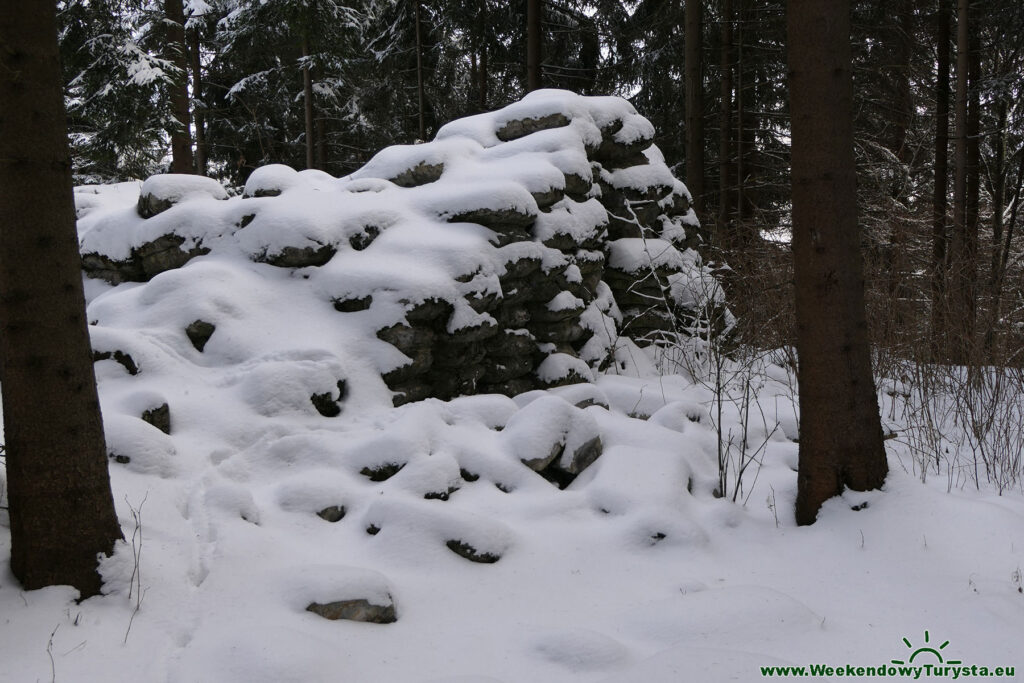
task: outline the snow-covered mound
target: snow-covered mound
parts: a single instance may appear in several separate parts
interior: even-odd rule
[[[703,242],[686,187],[671,175],[653,140],[653,127],[624,100],[544,90],[502,110],[449,123],[427,144],[386,148],[361,169],[345,179],[276,165],[255,170],[240,197],[229,199],[214,180],[193,176],[157,176],[145,181],[133,206],[104,207],[93,194],[79,193],[79,229],[86,273],[112,283],[141,282],[145,285],[120,287],[96,299],[89,314],[97,326],[95,341],[104,350],[141,362],[140,338],[126,328],[161,326],[167,343],[198,367],[247,367],[246,391],[272,395],[259,411],[311,410],[310,395],[322,414],[336,414],[350,371],[377,373],[397,405],[429,397],[447,398],[476,393],[518,394],[528,390],[591,380],[633,347],[728,323],[721,290],[696,251]]]
[[[693,365],[693,376],[661,375],[652,361],[660,350],[617,340],[608,371],[594,373],[601,338],[545,341],[538,335],[568,319],[624,332],[613,311],[649,310],[645,295],[695,305],[719,295],[686,243],[698,235],[674,180],[666,201],[640,198],[612,184],[664,177],[646,122],[622,102],[542,92],[505,111],[455,123],[427,145],[386,150],[361,172],[346,180],[274,166],[254,173],[243,197],[228,199],[203,178],[78,188],[79,227],[97,279],[87,280],[88,307],[116,506],[126,540],[102,565],[106,593],[80,603],[67,586],[25,592],[0,564],[0,683],[42,680],[252,683],[361,681],[609,683],[762,680],[765,665],[873,666],[911,658],[909,643],[942,642],[944,660],[998,666],[1015,663],[1024,622],[1020,568],[1024,562],[1024,506],[1018,491],[962,490],[966,469],[944,470],[893,442],[886,489],[829,500],[814,527],[794,527],[798,421],[791,368],[726,362],[724,387]],[[527,349],[522,386],[556,383],[567,370],[596,380],[506,396],[493,392],[393,406],[392,387],[424,377],[406,366],[429,367],[431,382],[521,351]],[[0,558],[9,554],[9,538],[0,466]],[[881,394],[889,421],[903,412],[894,392]],[[474,388],[502,385],[488,373]]]

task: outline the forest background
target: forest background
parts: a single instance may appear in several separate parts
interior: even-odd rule
[[[256,166],[275,162],[342,175],[353,172],[384,146],[428,140],[443,122],[513,103],[538,84],[581,93],[625,95],[656,127],[656,143],[693,193],[698,216],[712,234],[744,340],[769,349],[792,344],[789,155],[790,132],[784,4],[777,0],[722,0],[690,4],[677,0],[489,1],[359,0],[269,0],[265,2],[185,0],[70,0],[57,6],[77,183],[94,183],[141,178],[160,171],[196,172],[239,187]],[[865,0],[853,3],[854,115],[860,220],[876,371],[898,377],[906,372],[893,365],[905,360],[1020,365],[1024,296],[1017,228],[1024,171],[1024,31],[1024,6],[1011,1]],[[538,26],[539,45],[529,46],[527,22]]]

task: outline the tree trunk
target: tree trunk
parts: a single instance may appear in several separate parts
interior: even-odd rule
[[[178,70],[171,83],[169,93],[172,117],[174,122],[170,131],[172,160],[171,165],[171,173],[194,173],[190,124],[190,106],[188,90],[188,50],[185,41],[183,0],[164,0],[164,6],[167,22],[167,44],[168,58]]]
[[[1024,191],[1024,150],[1018,152],[1020,157],[1014,195],[1011,203],[1009,220],[1007,221],[1001,262],[999,268],[1000,279],[995,290],[1000,296],[1004,284],[1008,260],[1018,216],[1022,191]]]
[[[579,23],[577,30],[579,34],[579,70],[580,76],[577,87],[580,94],[588,96],[596,95],[600,89],[598,82],[601,62],[601,35],[594,16],[589,16],[583,12],[576,11],[572,14]]]
[[[481,41],[479,68],[479,105],[481,113],[488,110],[488,87],[489,79],[488,68],[488,53],[486,41]]]
[[[946,354],[948,331],[946,289],[948,231],[946,218],[948,191],[948,147],[950,82],[949,78],[950,58],[949,50],[950,36],[950,15],[949,0],[939,0],[939,9],[936,17],[937,67],[936,90],[936,130],[932,227],[931,339],[933,360]]]
[[[704,177],[703,89],[702,76],[702,10],[700,0],[685,0],[685,70],[686,128],[686,176],[685,180],[692,195],[694,208],[698,214],[703,211]]]
[[[911,83],[911,72],[913,29],[913,9],[911,0],[897,0],[891,4],[898,15],[891,31],[891,64],[889,77],[893,86],[891,107],[892,117],[888,147],[901,164],[906,164],[910,158],[906,143],[914,111]],[[897,188],[893,188],[892,196],[897,197]]]
[[[892,113],[886,145],[900,165],[900,172],[893,176],[889,191],[891,202],[888,218],[889,227],[888,272],[888,294],[890,314],[884,317],[883,341],[888,344],[896,343],[900,334],[906,327],[906,302],[911,296],[907,278],[908,267],[906,211],[905,204],[907,190],[902,170],[907,167],[910,157],[907,147],[907,138],[913,115],[913,101],[911,88],[912,24],[913,10],[910,0],[897,0],[893,3],[898,19],[887,33],[889,45],[887,51],[890,56],[886,77],[892,85],[889,109]]]
[[[732,214],[730,186],[732,123],[732,20],[733,16],[732,0],[723,0],[722,13],[720,59],[721,61],[720,104],[719,174],[718,219],[720,234],[724,236],[729,233],[728,223]]]
[[[323,116],[317,116],[314,123],[316,156],[315,160],[316,168],[326,171],[328,160],[327,131],[327,122]]]
[[[53,585],[74,585],[83,598],[99,593],[98,554],[111,554],[115,541],[122,538],[110,489],[106,451],[87,328],[72,190],[71,161],[68,145],[53,3],[45,0],[25,0],[19,3],[4,3],[0,12],[0,187],[0,355],[0,383],[2,387],[11,542],[11,569],[26,590]]]
[[[746,82],[746,94],[744,98],[745,109],[742,114],[743,126],[741,130],[742,140],[742,194],[740,198],[743,203],[742,214],[747,220],[745,225],[744,240],[753,241],[760,235],[758,223],[757,207],[760,167],[758,143],[756,137],[761,125],[757,99],[760,80],[764,74],[757,66],[756,60],[750,57],[757,54],[757,37],[748,37],[748,43],[751,48],[748,52]]]
[[[977,35],[968,16],[968,63],[967,159],[967,172],[965,222],[965,235],[966,287],[964,296],[966,359],[973,363],[981,360],[976,357],[977,347],[979,288],[979,209],[981,160],[980,155],[980,54]]]
[[[426,142],[425,116],[424,105],[424,88],[422,54],[421,19],[421,0],[416,0],[415,7],[415,30],[416,52],[417,93],[418,101],[418,141]]]
[[[527,0],[527,90],[532,91],[542,88],[542,0]]]
[[[202,88],[201,55],[201,46],[199,28],[195,27],[190,32],[190,47],[189,54],[192,79],[192,91],[193,119],[195,131],[195,160],[196,172],[200,175],[206,175],[207,169],[207,163],[205,127],[205,114],[201,105],[196,104],[201,96]]]
[[[756,212],[757,202],[758,150],[756,136],[760,123],[757,108],[758,83],[762,75],[758,68],[759,32],[756,27],[760,26],[757,10],[749,0],[739,0],[739,13],[737,41],[736,96],[737,122],[736,131],[736,217],[737,233],[743,244],[751,244],[759,235]]]
[[[744,129],[745,125],[744,108],[745,94],[743,50],[744,44],[744,23],[745,19],[744,0],[739,0],[739,20],[737,24],[736,46],[737,51],[735,75],[736,81],[735,95],[736,103],[736,125],[734,129],[735,141],[735,170],[736,202],[734,207],[735,215],[735,228],[736,236],[742,243],[746,242],[747,233],[744,223],[744,182],[745,170],[744,165],[745,153],[744,142],[746,138]]]
[[[1007,168],[1006,159],[1007,146],[1006,141],[1008,122],[1008,104],[1006,100],[1001,100],[997,106],[997,112],[998,122],[993,143],[995,150],[995,158],[992,164],[992,182],[991,186],[992,208],[992,244],[991,261],[989,282],[990,286],[990,295],[995,296],[995,284],[1000,278],[1000,264],[1002,260],[1002,240],[1004,225],[1005,197]]]
[[[853,137],[849,0],[789,0],[787,14],[792,130],[793,245],[795,276],[799,392],[801,417],[796,517],[798,524],[812,524],[823,502],[848,487],[855,490],[879,488],[888,473],[876,396],[873,384],[865,314],[863,267],[860,253]]]
[[[304,31],[300,44],[301,54],[303,61],[302,71],[303,79],[304,123],[305,139],[305,162],[307,170],[315,167],[314,156],[315,143],[312,72],[308,62],[309,50],[308,37]]]
[[[958,363],[967,363],[971,354],[974,331],[973,321],[975,313],[972,303],[974,297],[972,272],[976,272],[976,260],[972,253],[976,251],[976,241],[972,239],[969,181],[969,125],[968,118],[970,82],[970,45],[969,0],[959,0],[957,16],[957,49],[955,119],[953,229],[952,252],[950,256],[950,304],[951,341],[948,360]]]
[[[478,54],[479,52],[475,37],[470,48],[469,55],[470,61],[469,68],[469,87],[467,99],[467,113],[480,113],[481,109],[474,110],[475,103],[479,103],[479,85],[478,62]]]
[[[472,54],[471,71],[471,95],[475,95],[475,105],[470,103],[470,110],[474,105],[479,113],[487,110],[488,90],[488,59],[487,38],[490,32],[490,28],[488,24],[487,2],[480,2],[477,6],[477,10],[471,30],[474,45]]]
[[[1003,281],[1002,265],[1005,261],[1003,254],[1004,219],[1007,172],[1006,154],[1007,150],[1006,140],[1008,121],[1008,102],[1004,99],[997,104],[997,114],[998,122],[994,140],[995,156],[991,166],[991,179],[990,190],[992,206],[992,241],[988,282],[989,314],[986,326],[984,347],[987,355],[991,356],[994,349],[996,328],[1001,315],[1001,293]]]

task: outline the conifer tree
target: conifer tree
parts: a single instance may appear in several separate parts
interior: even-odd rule
[[[872,373],[864,303],[864,283],[858,235],[850,44],[849,0],[790,0],[787,9],[787,26],[792,122],[793,221],[799,394],[801,418],[796,517],[798,524],[813,524],[822,503],[846,489],[863,490],[878,488],[884,483],[887,465]]]
[[[0,184],[4,189],[0,194],[0,386],[2,393],[11,540],[11,569],[26,589],[65,584],[76,587],[83,598],[99,593],[98,555],[111,553],[121,535],[110,489],[105,442],[89,342],[73,201],[71,168],[61,82],[54,4],[46,0],[30,0],[0,5]]]

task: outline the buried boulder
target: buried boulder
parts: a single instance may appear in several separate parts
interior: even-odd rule
[[[382,605],[372,603],[364,598],[336,601],[325,603],[311,602],[305,610],[329,620],[346,620],[371,623],[386,624],[397,621],[395,606],[388,595],[388,602]]]
[[[165,174],[150,177],[142,185],[136,211],[143,218],[149,218],[161,213],[184,201],[200,198],[208,198],[218,200],[227,200],[228,194],[218,181],[212,178],[188,174]]]
[[[475,547],[468,543],[457,539],[451,539],[446,542],[446,546],[454,553],[472,562],[486,564],[492,564],[501,559],[501,555],[484,551],[478,551]]]
[[[216,330],[217,325],[198,319],[188,325],[185,330],[186,334],[193,346],[198,352],[203,352],[206,344]]]
[[[343,620],[379,624],[395,623],[399,616],[393,589],[389,580],[379,572],[362,568],[340,565],[313,565],[293,568],[283,580],[288,603],[295,609],[311,613],[331,621]]]
[[[511,453],[525,465],[560,488],[566,488],[575,478],[600,457],[603,447],[596,419],[585,410],[576,407],[556,396],[547,395],[537,398],[511,417],[501,435]]]

